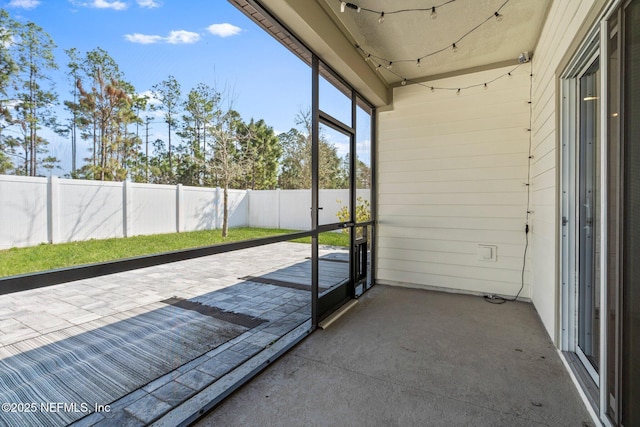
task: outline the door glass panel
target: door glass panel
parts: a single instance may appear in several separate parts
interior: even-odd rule
[[[636,426],[640,424],[640,339],[640,136],[640,55],[640,1],[636,0],[629,4],[624,12],[625,36],[623,76],[625,101],[624,102],[624,173],[623,266],[623,275],[622,370],[622,425],[627,426]]]
[[[612,420],[617,420],[619,415],[619,397],[618,393],[619,387],[619,357],[618,346],[619,314],[620,254],[620,145],[620,137],[619,54],[618,20],[614,18],[609,23],[608,70],[608,133],[607,150],[608,154],[607,165],[607,258],[607,314],[606,318],[607,338],[606,344],[607,358],[607,412]]]
[[[355,170],[356,190],[356,224],[372,220],[371,200],[372,184],[372,132],[371,128],[372,122],[371,111],[362,107],[359,102],[356,111],[356,161]],[[356,295],[371,287],[372,282],[371,265],[372,256],[371,251],[373,226],[356,227]],[[363,281],[359,278],[366,275]],[[366,242],[360,242],[366,238]]]
[[[599,61],[595,61],[579,80],[580,101],[579,146],[579,261],[578,318],[578,345],[588,362],[597,372],[599,364],[600,269],[600,219],[600,140],[599,136],[600,128]]]
[[[319,124],[319,225],[350,221],[350,182],[349,163],[350,137],[324,124]]]
[[[355,171],[357,207],[356,208],[356,222],[360,223],[371,220],[371,208],[370,204],[371,198],[372,174],[371,161],[371,114],[359,106],[356,108],[356,166]]]

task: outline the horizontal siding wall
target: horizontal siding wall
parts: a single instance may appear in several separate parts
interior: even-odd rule
[[[377,278],[382,283],[432,288],[445,288],[455,291],[514,295],[520,290],[525,240],[524,226],[526,214],[529,135],[530,64],[525,64],[512,73],[512,77],[504,77],[490,84],[487,90],[481,87],[465,89],[458,95],[453,91],[437,90],[433,92],[419,84],[395,88],[393,110],[379,113],[378,196],[378,212],[379,228]],[[510,71],[512,66],[426,83],[438,87],[464,87],[489,81]],[[477,244],[497,245],[497,262],[478,260]],[[531,296],[527,272],[521,296],[527,298]]]
[[[532,300],[550,336],[557,344],[559,305],[558,265],[560,254],[557,247],[558,237],[558,220],[559,156],[557,147],[560,130],[557,126],[560,112],[558,106],[558,89],[559,77],[556,73],[560,63],[570,46],[593,4],[593,0],[565,0],[553,2],[533,58],[534,71],[533,84],[533,112],[532,129],[534,158],[532,164],[532,207],[534,211],[531,236],[532,280]]]

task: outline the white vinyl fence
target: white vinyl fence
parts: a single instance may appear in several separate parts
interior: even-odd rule
[[[56,243],[85,240],[214,229],[221,229],[223,217],[223,189],[207,188],[172,185],[141,184],[128,182],[105,182],[51,178],[23,177],[0,175],[0,249],[36,245],[42,243]],[[229,190],[229,227],[243,226],[300,230],[311,229],[311,190],[267,190],[261,191]],[[348,203],[348,190],[320,190],[320,224],[338,222],[337,214],[340,208]],[[371,192],[362,189],[357,195],[369,201]]]

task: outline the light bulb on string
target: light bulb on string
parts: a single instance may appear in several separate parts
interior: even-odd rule
[[[496,21],[501,22],[503,20],[504,16],[498,12],[496,11],[494,14],[494,15],[496,19]]]
[[[433,5],[432,10],[430,15],[431,19],[436,19],[438,15],[437,10],[436,12],[436,7],[434,6]]]
[[[340,10],[342,14],[343,12],[344,14],[345,10],[347,3],[343,1],[341,3]]]
[[[401,83],[402,86],[404,86],[408,83],[407,82],[406,78],[404,78]]]
[[[435,92],[435,88],[433,86],[430,88],[431,92]]]
[[[393,62],[391,61],[389,61],[389,63],[387,67],[385,67],[389,70],[391,70],[393,67]]]
[[[378,20],[379,24],[382,24],[383,23],[385,19],[385,15],[384,12],[381,12],[380,16]]]
[[[371,54],[367,54],[366,58],[365,56],[365,60],[366,62],[370,61],[371,57]]]
[[[484,83],[484,90],[487,90],[488,88],[488,84],[486,83]]]
[[[416,62],[416,67],[420,67],[421,65],[421,60],[419,57]]]
[[[452,47],[452,52],[456,53],[458,50],[458,48],[455,42],[454,44],[453,42]]]
[[[462,89],[458,88],[456,94],[459,96],[461,92],[461,90]]]
[[[376,68],[377,71],[380,72],[381,72],[382,66],[381,64],[378,64]]]

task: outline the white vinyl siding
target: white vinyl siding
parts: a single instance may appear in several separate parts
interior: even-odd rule
[[[532,216],[531,253],[532,264],[531,279],[533,284],[531,298],[552,340],[557,340],[557,310],[559,306],[558,266],[557,261],[560,254],[557,247],[558,237],[558,170],[559,152],[557,148],[559,131],[558,124],[558,78],[556,71],[592,6],[593,0],[567,0],[553,3],[534,54],[533,102],[533,150],[534,158],[532,164],[532,210],[536,213]]]
[[[529,139],[529,116],[530,64],[524,64],[509,77],[504,77],[490,84],[487,90],[481,87],[463,89],[458,96],[455,91],[432,90],[418,85],[395,88],[393,110],[379,113],[378,186],[378,209],[379,229],[377,274],[378,282],[428,288],[445,288],[455,291],[515,295],[520,288],[525,236],[524,232],[527,194],[526,186]],[[439,87],[463,87],[488,81],[511,70],[513,66],[425,83]],[[497,262],[490,262],[477,260],[477,244],[497,245]],[[530,288],[526,283],[520,296],[530,298]]]

